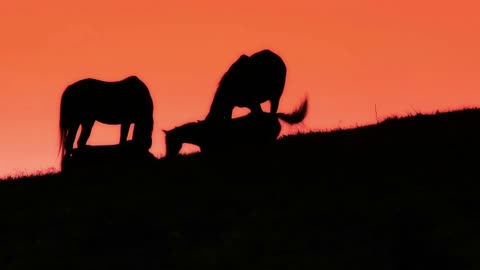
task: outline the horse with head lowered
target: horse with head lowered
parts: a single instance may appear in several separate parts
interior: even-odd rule
[[[71,155],[77,131],[81,125],[82,128],[76,146],[80,148],[85,146],[90,134],[95,121],[112,125],[117,124],[121,124],[120,141],[119,145],[126,142],[130,126],[134,123],[134,128],[132,140],[136,147],[147,150],[151,147],[152,143],[153,121],[153,102],[149,90],[143,81],[135,76],[131,76],[119,81],[105,81],[89,78],[78,81],[68,86],[64,91],[61,98],[59,127],[60,129],[60,151],[63,157]]]
[[[279,119],[284,121],[290,125],[297,124],[303,121],[307,113],[308,105],[308,101],[306,98],[299,107],[294,111],[290,113],[275,113],[275,114],[264,112],[254,113],[250,113],[244,116],[228,120],[223,120],[212,122],[203,120],[203,121],[192,122],[176,127],[171,130],[165,130],[166,158],[171,158],[177,155],[180,151],[184,143],[193,144],[199,146],[202,153],[211,154],[225,153],[230,151],[243,150],[249,151],[267,146],[275,141],[279,135],[281,130],[281,126]]]
[[[275,114],[278,110],[280,98],[284,89],[286,78],[286,65],[280,56],[270,50],[266,49],[255,53],[249,56],[243,54],[233,63],[222,77],[219,83],[208,113],[205,120],[209,121],[213,121],[225,119],[231,119],[234,107],[245,107],[250,109],[252,113],[262,112],[261,104],[266,101],[270,101],[270,113]]]

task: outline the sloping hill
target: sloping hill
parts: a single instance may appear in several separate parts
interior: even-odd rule
[[[2,269],[29,269],[41,267],[64,269],[106,269],[116,267],[131,269],[191,269],[195,268],[240,269],[480,269],[480,213],[478,156],[480,132],[480,109],[468,109],[457,111],[388,119],[375,125],[351,129],[286,136],[265,151],[209,157],[198,154],[183,156],[171,161],[162,159],[146,163],[111,162],[108,166],[93,166],[67,174],[37,176],[0,183],[0,264]]]

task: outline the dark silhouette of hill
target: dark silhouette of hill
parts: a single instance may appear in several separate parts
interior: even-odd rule
[[[72,174],[39,175],[0,183],[0,268],[5,269],[29,269],[43,267],[62,269],[107,269],[114,268],[137,269],[275,269],[480,269],[480,236],[479,232],[480,216],[478,153],[480,142],[480,109],[467,109],[442,113],[388,119],[377,124],[350,129],[285,136],[267,148],[254,152],[230,153],[221,156],[183,155],[174,160],[160,159],[131,166],[115,166],[100,170],[80,170]]]

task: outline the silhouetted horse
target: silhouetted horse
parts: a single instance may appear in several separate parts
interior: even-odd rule
[[[286,77],[286,65],[280,56],[269,50],[263,50],[250,55],[252,56],[241,55],[237,61],[233,63],[220,80],[208,114],[204,120],[212,120],[231,119],[233,110],[235,106],[249,108],[251,112],[262,112],[261,104],[266,101],[270,101],[270,113],[276,113],[278,109],[280,98],[284,89]]]
[[[285,113],[278,113],[274,114],[265,112],[251,113],[245,116],[232,119],[213,122],[205,121],[200,121],[188,123],[170,130],[165,130],[166,158],[170,158],[177,155],[181,149],[183,143],[188,143],[196,145],[200,147],[201,152],[206,153],[212,153],[240,149],[250,149],[263,146],[273,142],[276,140],[281,130],[279,119],[284,121],[289,124],[296,124],[302,122],[306,115],[308,107],[308,101],[306,98],[301,105],[296,110],[289,114]]]
[[[77,142],[77,147],[84,147],[90,135],[95,120],[106,124],[121,124],[120,144],[126,143],[130,125],[134,123],[134,129],[132,141],[140,148],[148,150],[151,146],[152,142],[151,138],[153,129],[153,102],[148,88],[140,79],[135,76],[131,76],[119,81],[110,82],[89,78],[78,81],[68,86],[63,93],[61,98],[59,127],[60,125],[60,150],[63,156],[71,154],[77,131],[81,124],[82,127],[81,133]]]

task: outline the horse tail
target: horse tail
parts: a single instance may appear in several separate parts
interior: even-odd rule
[[[289,124],[296,124],[301,122],[305,119],[308,109],[308,98],[305,98],[298,108],[292,112],[290,113],[278,113],[276,114],[278,118],[288,123]]]

